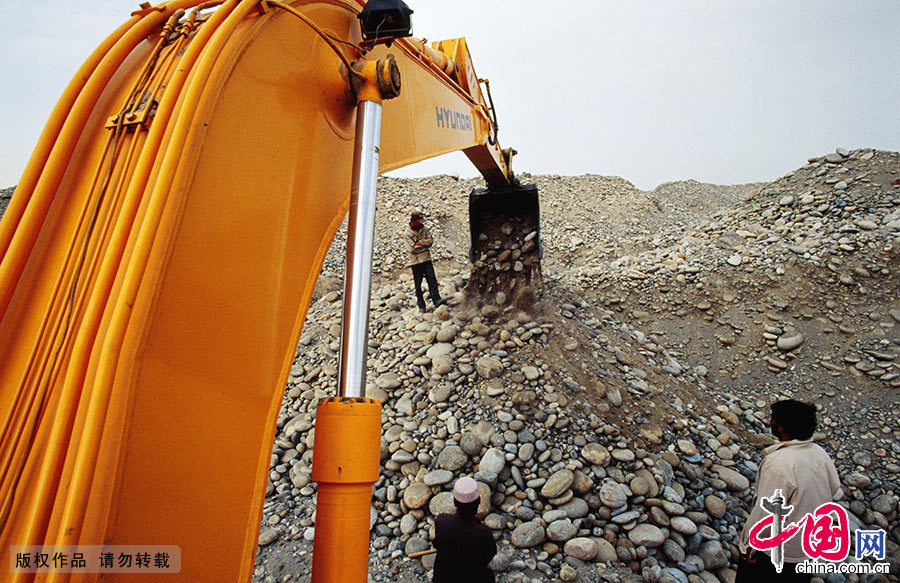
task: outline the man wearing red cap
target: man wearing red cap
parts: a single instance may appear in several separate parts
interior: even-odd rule
[[[458,479],[453,488],[453,495],[457,512],[453,514],[441,514],[436,519],[435,537],[433,544],[437,552],[434,568],[433,583],[494,583],[495,577],[488,565],[496,552],[496,545],[491,531],[476,518],[480,497],[479,487],[476,481],[470,477],[463,477]]]
[[[417,301],[420,312],[425,312],[426,306],[421,286],[423,278],[427,281],[430,295],[435,308],[446,302],[440,298],[438,286],[429,250],[433,243],[433,239],[429,229],[424,226],[423,215],[420,211],[413,211],[410,216],[409,226],[403,235],[409,254],[409,265],[412,270]]]

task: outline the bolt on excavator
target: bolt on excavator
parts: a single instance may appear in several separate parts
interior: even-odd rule
[[[339,378],[336,395],[317,404],[312,476],[318,487],[312,582],[366,582],[372,485],[379,476],[380,402],[365,397],[368,309],[378,174],[461,149],[484,176],[487,186],[470,194],[472,293],[503,304],[539,281],[541,249],[537,189],[518,183],[510,168],[512,149],[501,150],[488,82],[478,79],[464,38],[429,44],[411,36],[410,9],[400,0],[171,0],[155,6],[144,3],[86,59],[52,112],[0,225],[0,419],[0,515],[1,569],[13,581],[131,581],[135,570],[105,568],[105,552],[134,546],[172,550],[166,581],[250,581],[278,414],[296,346],[326,252],[346,215],[349,221]],[[84,563],[47,571],[29,555],[80,549]]]

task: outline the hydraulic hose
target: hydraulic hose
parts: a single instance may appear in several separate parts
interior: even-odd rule
[[[237,4],[238,0],[230,0],[224,3],[217,2],[199,6],[188,17],[188,28],[182,33],[182,46],[190,32],[199,10],[210,5],[222,5],[200,29],[187,47],[184,55],[177,62],[178,67],[168,82],[142,152],[130,179],[126,199],[128,206],[124,215],[128,218],[118,223],[109,246],[112,252],[107,254],[102,266],[90,305],[96,307],[85,316],[87,324],[81,333],[71,360],[82,364],[73,368],[65,380],[64,391],[75,392],[83,384],[95,345],[98,341],[96,335],[104,316],[108,317],[108,297],[116,282],[131,233],[142,215],[146,217],[146,208],[151,202],[147,195],[150,190],[150,177],[163,152],[160,148],[185,86],[197,60],[213,34]],[[102,521],[83,525],[81,538],[88,541],[99,540],[103,537]],[[105,496],[111,489],[112,474],[103,473],[94,476],[93,493],[100,492]],[[106,420],[108,426],[119,427],[123,421],[117,409]]]
[[[195,0],[179,0],[166,5],[167,12],[152,12],[135,23],[113,46],[95,69],[81,92],[76,99],[37,179],[27,206],[23,211],[0,264],[0,319],[4,315],[14,289],[27,261],[67,167],[79,137],[103,90],[112,76],[136,46],[142,42],[176,10],[194,4]]]
[[[267,0],[267,4],[280,8],[303,21],[319,35],[335,53],[339,58],[347,70],[349,74],[361,79],[364,78],[358,71],[354,70],[349,61],[343,54],[332,38],[310,19],[303,14],[292,7],[275,0]]]
[[[0,261],[4,258],[12,237],[52,150],[63,126],[77,98],[91,76],[110,49],[140,20],[141,16],[135,15],[124,23],[105,39],[80,67],[71,80],[52,111],[21,177],[16,187],[16,194],[11,201],[0,224]]]
[[[64,423],[53,423],[49,440],[51,444],[69,444],[70,434],[79,435],[81,431],[72,431],[74,411],[78,401],[78,392],[83,381],[91,347],[130,231],[143,193],[141,186],[145,183],[163,133],[186,74],[199,51],[189,51],[177,61],[182,67],[168,83],[168,91],[159,107],[149,134],[142,144],[139,158],[131,176],[120,178],[115,199],[125,198],[111,234],[105,233],[101,247],[106,252],[99,264],[99,273],[92,288],[89,302],[76,338],[65,383],[62,387],[55,418],[69,420]],[[25,532],[24,540],[43,540],[48,508],[54,497],[49,493],[55,490],[61,473],[60,465],[67,447],[54,447],[45,451],[32,499],[36,501],[29,521],[30,529]],[[196,9],[187,17],[175,46],[169,49],[164,71],[158,74],[157,90],[176,62],[175,56],[181,49],[195,22],[197,13]],[[134,138],[129,158],[122,168],[132,168],[131,158],[136,152],[140,140]],[[198,46],[203,46],[203,36],[202,32],[195,40]],[[177,12],[169,20],[170,25],[177,17]],[[122,197],[123,188],[128,190]]]
[[[91,71],[90,79],[80,84],[74,80],[68,88],[74,92],[82,85],[82,91],[78,96],[66,94],[54,112],[54,117],[66,117],[65,123],[59,131],[61,136],[55,142],[44,167],[30,166],[25,176],[34,174],[37,185],[34,189],[35,193],[17,226],[12,220],[3,224],[15,229],[11,234],[11,244],[0,267],[0,290],[3,313],[30,254],[30,249],[39,232],[71,154],[85,124],[106,84],[126,56],[170,15],[166,12],[154,11],[131,19],[117,33],[126,29],[125,33],[111,35],[82,68],[84,72]],[[25,450],[5,449],[4,459],[9,455],[16,455],[21,458],[13,464],[5,465],[5,469],[12,470],[14,474],[5,473],[0,491],[0,522],[4,522],[9,510],[12,496],[25,464],[25,457],[31,449],[30,443]],[[31,397],[30,414],[35,421],[43,409],[44,398],[32,391],[24,390],[16,398]],[[51,120],[42,139],[47,144],[52,137],[49,132],[55,122]],[[64,115],[66,101],[75,101],[68,116]],[[103,49],[108,53],[99,60],[99,64],[92,66]],[[7,418],[6,424],[11,423],[16,423],[15,418]],[[51,349],[55,342],[50,342],[44,351]],[[18,412],[29,414],[23,406]],[[173,10],[178,10],[178,3],[173,3]],[[29,199],[23,196],[19,199],[24,202]],[[54,311],[52,299],[49,310]],[[23,431],[26,438],[31,431]],[[38,151],[34,156],[42,157]],[[34,405],[40,406],[34,411]],[[179,4],[190,4],[183,1]]]
[[[78,544],[89,501],[94,472],[104,464],[98,464],[100,445],[98,438],[102,434],[109,408],[115,374],[125,332],[140,285],[168,198],[169,188],[179,172],[186,171],[180,166],[181,156],[169,155],[164,158],[131,259],[127,268],[104,340],[88,405],[82,437],[78,445],[69,487],[62,510],[56,545]],[[222,49],[244,17],[258,4],[258,0],[242,0],[218,28],[200,56],[184,97],[183,104],[197,104],[195,111],[185,112],[177,119],[167,150],[170,154],[182,150],[197,119],[202,119],[202,113],[214,98],[205,94],[205,84]],[[60,581],[52,573],[47,582]]]

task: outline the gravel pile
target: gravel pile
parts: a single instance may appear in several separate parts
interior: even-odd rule
[[[768,279],[784,275],[784,263],[791,259],[818,267],[827,267],[845,285],[852,285],[862,278],[890,275],[886,262],[890,257],[878,258],[871,250],[886,255],[895,254],[900,237],[900,189],[891,183],[900,165],[900,154],[889,152],[858,150],[809,160],[806,166],[748,194],[747,203],[715,211],[696,228],[683,229],[677,221],[653,243],[652,249],[638,254],[621,256],[607,264],[585,266],[569,276],[588,282],[600,277],[638,280],[653,279],[655,283],[667,284],[694,281],[711,272],[736,268],[763,283]],[[864,264],[872,261],[885,264],[872,272]]]
[[[411,560],[405,556],[430,547],[435,515],[452,509],[451,485],[458,476],[471,475],[482,485],[481,519],[496,533],[499,551],[493,563],[500,582],[573,581],[732,582],[737,540],[749,509],[761,449],[772,442],[767,430],[769,402],[786,397],[815,400],[820,407],[818,440],[836,459],[850,511],[859,525],[887,530],[895,572],[899,564],[900,424],[896,418],[900,311],[897,296],[900,191],[890,183],[900,172],[899,154],[861,150],[825,156],[768,185],[712,186],[691,181],[665,184],[648,194],[615,177],[524,176],[541,191],[544,285],[527,311],[490,295],[479,305],[467,300],[469,234],[464,196],[478,182],[447,177],[381,181],[375,284],[372,299],[368,395],[383,402],[382,472],[373,495],[370,579],[374,581],[425,581],[434,556]],[[315,401],[335,393],[340,316],[341,237],[330,252],[287,385],[274,448],[255,581],[304,580],[308,573],[315,522],[311,463]],[[435,258],[442,295],[451,303],[425,315],[418,312],[402,250],[390,234],[403,228],[410,209],[423,210],[435,236]],[[828,581],[858,581],[856,575]]]

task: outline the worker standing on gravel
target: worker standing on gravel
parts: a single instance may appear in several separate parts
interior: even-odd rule
[[[428,228],[424,225],[423,214],[418,211],[413,211],[410,216],[409,226],[404,233],[404,237],[409,255],[409,265],[412,270],[418,307],[420,312],[425,312],[426,306],[421,287],[423,276],[427,282],[431,299],[435,308],[446,302],[440,298],[438,286],[430,254],[430,248],[433,243],[433,238]]]
[[[491,531],[476,518],[480,497],[479,487],[476,481],[470,477],[462,477],[457,480],[453,489],[453,496],[457,512],[453,514],[442,514],[436,517],[434,546],[437,551],[433,579],[434,583],[494,583],[495,577],[488,564],[496,553],[496,545]]]
[[[749,544],[751,528],[759,522],[771,516],[779,518],[784,515],[783,525],[798,522],[821,505],[832,501],[841,493],[839,477],[834,464],[827,452],[811,440],[816,427],[815,405],[794,400],[783,400],[772,404],[770,424],[773,436],[780,442],[766,448],[758,471],[756,497],[749,517],[742,533],[740,544],[741,555],[738,565],[736,583],[752,583],[764,581],[810,582],[812,575],[796,572],[796,564],[810,559],[804,553],[801,531],[778,547],[766,552],[753,549]],[[772,526],[766,526],[758,536],[764,540],[772,538]],[[784,513],[769,510],[776,507]]]

